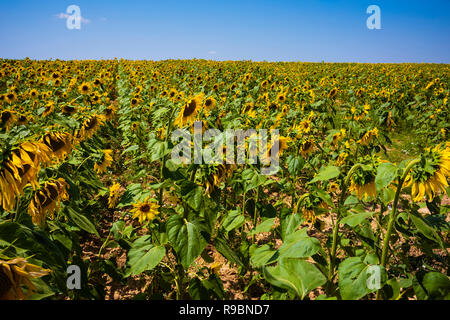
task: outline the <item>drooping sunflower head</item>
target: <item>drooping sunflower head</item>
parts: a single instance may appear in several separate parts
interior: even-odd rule
[[[0,260],[0,300],[24,300],[29,298],[32,294],[37,292],[38,290],[31,280],[42,277],[49,274],[52,271],[30,263],[26,259],[19,257],[8,260]],[[23,291],[26,287],[26,292]]]
[[[374,139],[375,138],[377,138],[379,133],[377,128],[375,127],[374,129],[366,131],[363,135],[360,140],[356,141],[361,145],[366,146],[370,144]]]
[[[59,179],[47,181],[35,192],[34,196],[30,202],[28,209],[28,213],[32,218],[33,223],[40,225],[44,225],[48,215],[52,218],[55,211],[60,205],[62,201],[68,200],[68,194],[66,189],[67,185],[66,181],[62,178]]]
[[[16,114],[13,110],[9,110],[7,109],[0,112],[0,125],[8,130],[11,128],[16,121]]]
[[[109,149],[107,150],[102,150],[102,153],[100,157],[96,163],[94,165],[94,170],[99,174],[104,173],[106,170],[111,164],[113,160],[113,155],[112,157],[113,152],[114,151]]]
[[[433,148],[427,148],[421,158],[420,162],[413,166],[413,167],[405,181],[406,185],[412,185],[411,192],[413,202],[418,202],[422,201],[426,198],[428,201],[432,201],[439,193],[444,192],[448,184],[447,180],[450,175],[450,146],[438,145]]]
[[[117,110],[115,106],[111,104],[111,105],[106,108],[104,112],[105,119],[107,120],[111,120],[114,116]]]
[[[306,158],[306,157],[314,151],[315,147],[315,143],[314,139],[310,138],[302,142],[300,146],[300,150],[299,151],[302,156]]]
[[[138,203],[133,204],[133,209],[131,209],[132,217],[133,218],[138,218],[140,223],[147,221],[151,222],[156,216],[159,212],[158,210],[159,206],[155,200],[148,197],[142,202],[140,201],[136,202]]]
[[[109,189],[108,206],[110,208],[114,208],[119,200],[120,194],[120,188],[121,188],[120,184],[115,182],[116,183],[113,183]]]
[[[47,146],[51,153],[53,159],[57,162],[63,160],[72,149],[72,144],[73,138],[71,134],[67,132],[61,131],[50,131],[43,136],[40,141]]]
[[[106,118],[102,115],[96,114],[94,114],[89,116],[88,117],[83,123],[80,129],[77,133],[77,138],[80,142],[81,141],[88,139],[94,135],[104,122]]]
[[[338,89],[336,88],[331,89],[328,93],[327,96],[327,97],[331,99],[335,98],[338,92]]]

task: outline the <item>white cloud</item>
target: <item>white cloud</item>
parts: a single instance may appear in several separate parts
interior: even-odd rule
[[[57,17],[59,19],[66,19],[70,17],[71,15],[64,13],[58,13],[60,14],[56,14],[55,17]],[[81,22],[87,24],[89,24],[91,21],[89,19],[82,17],[81,18]]]
[[[208,54],[213,55],[215,55],[217,52],[213,50],[212,50],[208,52]]]
[[[101,16],[100,21],[105,22],[107,21],[107,18],[106,17],[102,17]]]

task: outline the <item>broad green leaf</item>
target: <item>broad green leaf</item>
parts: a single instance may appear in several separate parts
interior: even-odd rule
[[[263,273],[268,282],[277,287],[288,290],[295,293],[299,297],[302,299],[312,290],[322,285],[326,282],[326,277],[312,264],[301,259],[281,259],[276,267],[264,267]]]
[[[244,266],[244,264],[239,257],[228,244],[225,240],[220,237],[215,237],[214,242],[215,247],[219,253],[223,255],[229,262],[237,264],[240,268]]]
[[[241,226],[245,221],[245,217],[241,214],[239,210],[234,210],[229,212],[223,222],[222,227],[228,232]]]
[[[396,178],[397,174],[397,167],[393,164],[388,162],[386,163],[382,163],[378,166],[377,173],[375,180],[375,183],[377,191],[379,191],[384,188],[386,187]]]
[[[318,181],[326,181],[335,178],[339,176],[340,172],[339,168],[335,166],[328,166],[326,167],[322,167],[316,176],[309,182],[310,184],[314,183]]]
[[[339,281],[339,288],[342,299],[347,300],[358,300],[370,293],[374,292],[383,286],[384,271],[381,267],[375,266],[369,269],[370,265],[365,262],[359,257],[350,257],[341,262],[338,269]]]
[[[265,220],[258,225],[257,225],[255,229],[253,229],[250,233],[251,235],[260,233],[269,232],[270,232],[273,227],[274,223],[276,218],[270,218]]]
[[[375,213],[371,212],[363,212],[365,213],[350,214],[342,219],[340,223],[349,225],[350,227],[354,227],[358,225],[359,225],[366,220],[366,218],[370,217]]]
[[[278,257],[278,252],[274,250],[271,249],[269,245],[266,244],[256,249],[251,255],[250,261],[251,265],[255,268],[259,268],[271,263],[275,262]]]
[[[168,218],[166,226],[169,240],[177,253],[180,257],[182,265],[187,269],[201,253],[207,244],[196,225],[177,215],[173,215]]]
[[[431,298],[440,299],[447,297],[450,292],[450,281],[449,277],[441,273],[437,272],[428,272],[424,277],[422,282],[423,286]]]
[[[306,228],[301,230],[299,230],[288,236],[278,250],[279,252],[280,258],[306,258],[311,256],[317,253],[321,248],[319,240],[315,238],[309,237],[306,232]]]
[[[130,274],[135,275],[139,274],[145,271],[151,270],[158,265],[165,255],[166,251],[164,246],[156,246],[151,243],[151,236],[142,236],[133,242],[132,246],[128,253],[128,264],[130,267]]]
[[[441,248],[445,248],[440,237],[436,231],[419,213],[415,212],[409,211],[409,215],[414,224],[419,232],[421,233],[427,238],[434,241],[439,244]]]
[[[289,235],[295,232],[305,219],[299,214],[289,214],[282,220],[281,227],[281,236],[283,240]]]

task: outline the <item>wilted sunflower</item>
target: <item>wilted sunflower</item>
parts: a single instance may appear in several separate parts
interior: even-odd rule
[[[37,174],[39,171],[41,163],[48,163],[50,160],[50,151],[44,144],[36,142],[23,142],[20,146],[12,149],[9,156],[1,163],[0,170],[0,204],[5,210],[10,211],[12,210],[15,203],[15,197],[21,194],[25,186],[30,183],[33,188],[38,187]]]
[[[178,127],[182,127],[186,124],[188,124],[192,122],[202,106],[203,96],[203,94],[200,94],[191,99],[183,106],[174,122],[174,124],[180,126]]]
[[[159,212],[158,210],[159,206],[154,199],[149,200],[151,199],[148,197],[142,202],[138,201],[138,203],[133,204],[133,209],[131,209],[131,213],[133,213],[132,219],[133,218],[138,218],[140,223],[142,223],[147,220],[149,221],[149,222],[153,220]]]
[[[94,170],[99,174],[103,173],[107,170],[105,169],[110,166],[113,160],[112,154],[113,152],[113,150],[102,150],[102,156],[100,160],[94,164]]]
[[[420,162],[413,167],[405,182],[405,186],[412,185],[411,193],[413,201],[418,202],[423,201],[425,196],[428,201],[432,201],[436,195],[437,195],[441,192],[445,192],[445,188],[448,187],[447,179],[450,175],[450,147],[439,145],[432,149],[427,148],[425,153],[422,157]]]
[[[53,101],[50,101],[45,105],[44,110],[42,114],[43,117],[45,117],[52,113],[54,109],[54,107],[55,105]]]
[[[28,213],[32,218],[33,223],[40,225],[44,225],[48,214],[52,219],[55,211],[60,205],[62,201],[68,200],[69,196],[68,196],[66,188],[67,184],[63,178],[57,178],[59,179],[49,181],[44,183],[41,188],[36,191],[29,205],[28,209]]]
[[[204,173],[206,174],[202,177],[202,183],[205,188],[205,193],[209,195],[226,179],[232,174],[232,166],[224,164],[220,164],[215,166],[209,166],[205,169],[208,171]]]
[[[14,111],[10,110],[3,110],[0,115],[0,117],[1,123],[0,121],[1,127],[7,128],[5,129],[8,130],[12,127],[16,120],[16,115]]]
[[[315,147],[315,143],[313,139],[309,139],[301,143],[299,152],[300,152],[301,155],[306,158],[307,156],[313,152]]]
[[[116,107],[113,105],[108,106],[105,110],[104,113],[104,115],[106,120],[111,120],[114,116],[116,112]]]
[[[338,91],[338,89],[336,88],[334,88],[330,90],[327,96],[328,98],[332,99],[337,95]]]
[[[360,144],[366,147],[369,143],[370,144],[374,137],[378,137],[378,130],[375,126],[375,128],[366,132],[361,139],[356,142]]]
[[[80,130],[77,133],[77,138],[79,141],[83,141],[92,137],[99,128],[104,123],[105,119],[103,115],[94,114],[90,116],[83,122],[83,123]]]
[[[60,131],[55,131],[44,134],[40,141],[46,145],[50,150],[52,155],[52,159],[55,159],[56,163],[64,159],[68,153],[70,153],[72,149],[72,141],[73,139],[71,134],[66,132]]]
[[[64,105],[61,109],[62,113],[65,115],[71,115],[75,113],[76,111],[76,107],[69,105]]]
[[[111,187],[109,188],[108,207],[110,208],[114,208],[119,200],[120,190],[120,184],[118,183],[113,183]]]
[[[23,300],[29,298],[32,294],[37,292],[37,289],[30,279],[33,278],[39,278],[49,274],[52,270],[41,268],[43,267],[28,263],[26,259],[19,257],[6,261],[0,259],[0,300]],[[27,293],[23,291],[24,287],[27,287]]]

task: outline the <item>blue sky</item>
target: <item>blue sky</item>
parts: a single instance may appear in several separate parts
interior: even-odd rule
[[[164,59],[185,59],[196,58],[222,60],[360,62],[423,62],[450,63],[450,0],[404,1],[367,1],[345,0],[250,1],[242,0],[210,1],[138,0],[122,1],[104,0],[12,1],[0,0],[0,57],[4,58],[63,59],[101,59],[114,58],[159,60]],[[83,19],[80,30],[69,30],[66,26],[66,20],[59,17],[72,4],[79,5]],[[366,27],[367,7],[373,4],[381,8],[381,30],[370,30]]]

